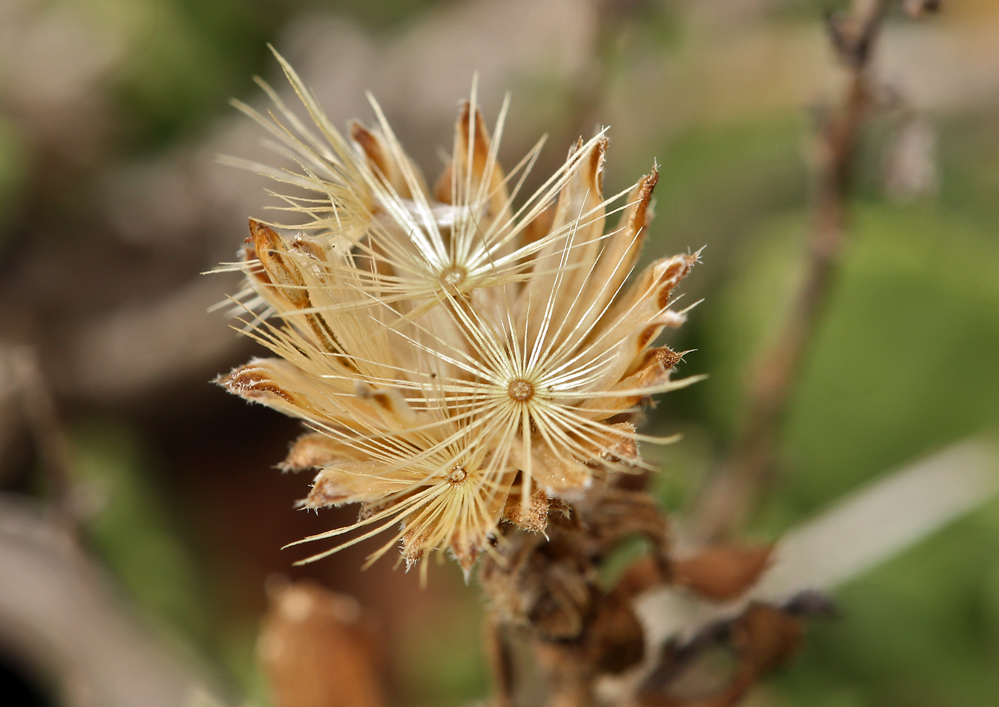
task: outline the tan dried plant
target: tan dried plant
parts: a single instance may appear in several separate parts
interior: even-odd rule
[[[410,566],[434,550],[449,549],[467,573],[479,555],[501,540],[501,523],[543,532],[551,503],[563,504],[616,473],[645,469],[637,443],[670,441],[636,433],[632,414],[653,395],[686,385],[695,379],[669,380],[680,353],[653,345],[663,328],[681,325],[685,313],[671,310],[671,294],[697,260],[696,253],[656,260],[629,283],[651,216],[655,170],[624,192],[604,199],[601,182],[607,142],[604,132],[573,146],[565,163],[534,193],[521,200],[520,192],[542,146],[542,139],[508,175],[498,165],[497,152],[509,101],[504,102],[491,138],[476,104],[476,91],[460,106],[450,163],[432,190],[404,152],[375,100],[376,128],[351,123],[347,137],[334,127],[291,66],[277,57],[313,124],[307,125],[261,82],[277,109],[266,117],[244,104],[236,104],[278,140],[273,146],[291,160],[287,169],[240,163],[272,177],[282,189],[274,192],[295,223],[253,221],[239,261],[222,267],[245,272],[246,288],[234,297],[243,313],[244,331],[277,355],[254,359],[218,380],[229,391],[303,420],[311,431],[296,441],[281,468],[318,471],[304,508],[360,503],[358,522],[299,541],[324,540],[357,531],[352,538],[304,560],[309,562],[393,528],[392,538],[371,555],[373,561],[397,543]]]

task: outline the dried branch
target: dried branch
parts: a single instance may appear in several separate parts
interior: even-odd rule
[[[59,526],[71,537],[78,538],[80,518],[78,496],[75,491],[69,442],[65,431],[59,419],[56,403],[40,367],[36,353],[28,347],[0,348],[0,388],[5,388],[17,400],[27,427],[33,438],[47,490],[47,510]]]
[[[52,383],[61,394],[103,400],[120,400],[187,377],[205,376],[218,364],[229,359],[244,343],[233,331],[219,324],[219,318],[204,315],[207,309],[225,300],[226,287],[232,283],[215,277],[196,279],[147,305],[127,305],[76,326],[67,333],[62,351],[54,357],[60,367]]]
[[[835,115],[829,116],[819,130],[814,168],[815,176],[810,252],[803,284],[794,301],[790,315],[775,343],[759,361],[753,375],[741,435],[701,497],[693,515],[693,532],[699,538],[715,540],[729,536],[744,520],[760,492],[772,476],[776,462],[777,446],[804,362],[825,313],[838,274],[841,255],[848,238],[847,206],[858,145],[872,102],[871,57],[891,0],[855,0],[851,13],[846,17],[832,16],[827,20],[833,46],[850,74],[843,105]]]
[[[654,5],[650,0],[593,0],[592,4],[594,28],[589,61],[580,66],[570,82],[566,113],[570,118],[566,130],[567,143],[573,141],[577,135],[590,135],[603,124],[600,119],[601,109],[619,64],[623,41],[636,21]]]

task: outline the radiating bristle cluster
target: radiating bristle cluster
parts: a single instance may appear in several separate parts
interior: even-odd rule
[[[360,503],[358,523],[305,539],[316,540],[358,531],[355,537],[309,559],[316,559],[393,527],[397,532],[373,557],[401,541],[403,557],[414,563],[432,550],[448,548],[467,571],[506,521],[538,532],[544,529],[551,502],[569,500],[613,472],[643,467],[630,415],[647,397],[691,382],[669,380],[679,354],[653,344],[662,328],[680,325],[685,316],[669,309],[671,293],[696,261],[696,255],[679,255],[654,262],[626,285],[647,230],[656,171],[609,200],[602,196],[602,173],[607,141],[603,133],[574,145],[564,165],[533,194],[520,199],[521,186],[539,151],[540,142],[509,175],[497,163],[497,148],[506,111],[505,103],[491,140],[473,97],[459,109],[451,162],[431,189],[400,146],[376,103],[377,128],[351,124],[348,138],[334,128],[290,66],[280,61],[314,124],[308,127],[266,87],[278,110],[268,118],[239,105],[278,139],[298,168],[280,170],[251,164],[294,192],[278,195],[299,222],[267,225],[253,220],[238,266],[246,275],[247,288],[236,297],[246,316],[246,331],[278,356],[254,360],[219,379],[231,392],[303,420],[313,430],[296,441],[282,467],[289,470],[318,469],[305,508]],[[606,230],[606,216],[617,213],[617,225]]]

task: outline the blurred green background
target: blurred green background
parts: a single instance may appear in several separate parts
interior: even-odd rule
[[[704,300],[669,344],[692,352],[680,372],[710,374],[708,381],[661,399],[648,428],[686,436],[661,454],[663,502],[679,512],[735,434],[751,364],[779,325],[802,271],[808,229],[809,156],[816,117],[842,94],[843,79],[823,31],[822,13],[844,3],[801,0],[705,0],[589,2],[582,0],[345,0],[1,0],[0,16],[0,340],[36,350],[69,432],[77,471],[93,500],[85,541],[138,607],[236,693],[267,703],[253,647],[270,574],[312,578],[354,595],[382,619],[396,705],[459,705],[485,694],[478,593],[449,562],[432,568],[429,589],[385,560],[362,574],[365,545],[304,569],[290,566],[299,555],[280,546],[348,519],[351,509],[310,515],[291,510],[308,482],[273,470],[298,430],[295,423],[227,396],[207,381],[258,351],[204,309],[237,288],[235,278],[197,274],[233,256],[250,216],[264,204],[263,180],[216,164],[216,154],[260,155],[257,130],[226,104],[230,96],[263,106],[253,74],[282,83],[265,43],[273,43],[302,72],[335,122],[373,119],[363,91],[373,90],[404,143],[431,180],[441,167],[456,109],[476,71],[488,121],[509,89],[513,103],[500,157],[511,166],[543,132],[550,138],[534,178],[553,170],[576,135],[610,124],[607,192],[623,189],[659,160],[661,175],[647,258],[706,246],[701,264],[684,285],[686,301]],[[778,477],[747,532],[771,540],[866,480],[966,437],[996,429],[999,413],[999,6],[992,0],[945,1],[941,15],[918,23],[893,12],[876,59],[884,103],[864,137],[850,208],[851,235],[841,276],[796,391]],[[838,593],[843,617],[810,626],[807,648],[794,664],[755,691],[752,705],[828,707],[990,707],[999,704],[999,503],[992,502]],[[46,491],[30,436],[10,416],[0,417],[0,479],[5,492],[43,499]],[[56,690],[40,681],[37,696],[23,704],[54,704]],[[5,667],[5,681],[30,680]]]

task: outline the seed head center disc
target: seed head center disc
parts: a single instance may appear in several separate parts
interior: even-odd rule
[[[468,473],[464,466],[456,466],[451,472],[448,478],[448,482],[452,484],[458,484],[463,482],[468,477]]]
[[[534,386],[528,381],[521,379],[515,379],[509,384],[508,392],[511,398],[517,401],[522,402],[529,400],[534,394]]]
[[[447,290],[453,294],[458,292],[467,275],[466,271],[461,266],[453,265],[443,271],[440,277],[442,283]]]

